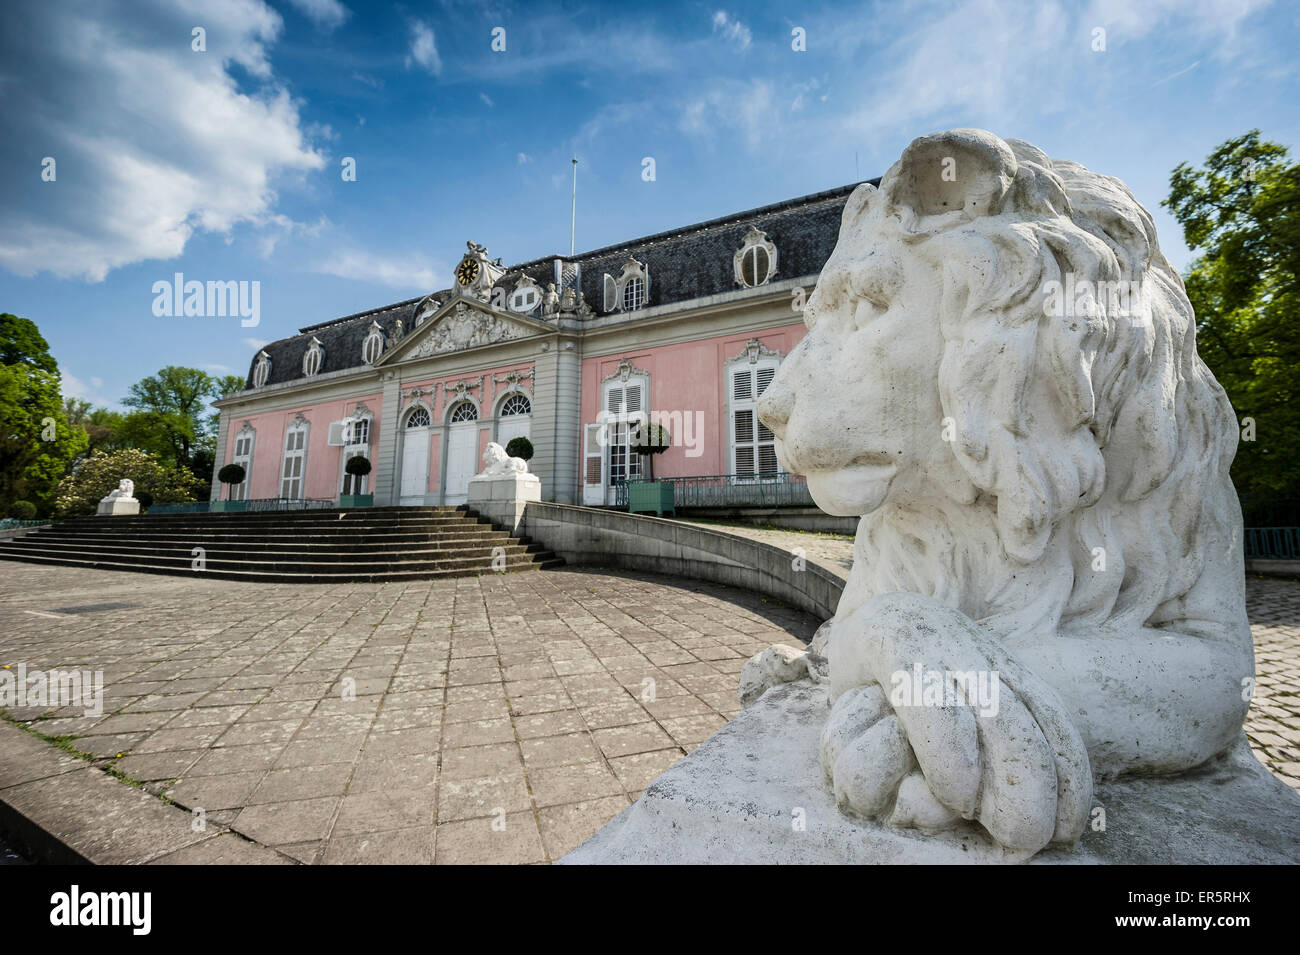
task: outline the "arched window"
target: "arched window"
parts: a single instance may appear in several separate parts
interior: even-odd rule
[[[762,231],[751,227],[744,238],[741,248],[736,253],[734,259],[735,281],[740,285],[751,288],[766,284],[776,272],[777,260],[777,251],[775,246]]]
[[[385,342],[383,330],[377,322],[373,322],[370,330],[363,343],[363,361],[367,364],[373,364],[382,354]]]
[[[431,416],[428,410],[422,406],[417,406],[410,411],[406,419],[405,426],[407,429],[431,427]]]
[[[253,387],[258,388],[265,386],[268,380],[271,369],[271,360],[269,355],[265,351],[261,351],[258,356],[253,371],[252,379]]]
[[[501,407],[500,416],[528,415],[531,413],[531,403],[528,397],[522,394],[516,393],[507,397]]]
[[[313,337],[309,344],[303,360],[303,374],[308,377],[316,375],[322,369],[324,350],[322,344],[317,338]]]
[[[462,401],[453,407],[449,415],[449,422],[453,424],[463,422],[477,420],[478,416],[478,411],[472,402],[466,401]]]
[[[623,311],[630,311],[638,308],[645,302],[645,284],[643,279],[639,277],[633,277],[626,282],[623,291]]]

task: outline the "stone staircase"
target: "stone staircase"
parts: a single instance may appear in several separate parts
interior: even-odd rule
[[[73,518],[10,540],[0,540],[0,558],[39,563],[256,581],[314,583],[421,579],[536,570],[562,566],[563,560],[527,538],[514,538],[465,507],[425,506]],[[195,548],[202,548],[203,570],[194,569]]]

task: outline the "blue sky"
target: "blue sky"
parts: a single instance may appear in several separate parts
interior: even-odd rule
[[[131,383],[169,363],[243,375],[259,342],[294,334],[299,327],[444,288],[468,238],[511,263],[568,250],[571,156],[579,157],[577,246],[580,251],[880,175],[913,137],[947,127],[982,126],[1123,179],[1155,216],[1165,251],[1180,268],[1190,259],[1173,220],[1158,207],[1177,162],[1200,162],[1215,145],[1250,128],[1295,149],[1300,5],[1239,0],[895,3],[395,3],[352,0],[212,0],[58,3],[18,1],[0,17],[0,309],[36,320],[64,371],[65,391],[114,407]],[[153,284],[178,272],[192,279],[261,282],[261,324],[245,329],[237,318],[155,317]],[[45,156],[56,159],[55,182],[40,179]],[[356,182],[340,176],[344,157],[356,159]],[[205,29],[205,51],[192,50],[193,27]],[[655,159],[655,180],[641,178],[645,157]],[[805,31],[806,51],[791,48],[795,28]],[[505,29],[505,51],[491,49],[497,27]]]

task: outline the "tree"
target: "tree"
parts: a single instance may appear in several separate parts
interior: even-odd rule
[[[59,377],[57,364],[49,351],[49,347],[35,323],[28,319],[18,317],[9,313],[0,313],[0,364],[7,365],[23,364]]]
[[[91,410],[91,403],[85,399],[72,397],[64,397],[64,414],[70,426],[79,427],[86,432],[88,441],[85,452],[86,455],[95,450],[112,450],[124,447],[122,433],[125,416],[121,413],[102,407]]]
[[[1289,162],[1286,147],[1262,140],[1257,129],[1219,145],[1207,158],[1204,169],[1181,163],[1170,175],[1170,196],[1162,203],[1182,225],[1187,246],[1198,254],[1184,279],[1197,319],[1198,352],[1224,387],[1238,415],[1243,435],[1231,473],[1242,495],[1300,496],[1300,402],[1300,282],[1300,164]]]
[[[6,313],[0,316],[0,387],[0,508],[6,509],[18,498],[29,499],[43,509],[47,506],[57,484],[72,460],[85,449],[85,432],[69,425],[61,397],[58,368],[35,324],[28,320]]]
[[[128,415],[126,425],[134,446],[142,447],[161,455],[176,465],[190,467],[194,460],[194,447],[202,444],[207,434],[204,412],[216,382],[210,375],[202,370],[177,366],[166,366],[155,375],[147,377],[132,385],[122,403],[137,412]]]
[[[509,441],[506,446],[505,450],[508,456],[517,457],[525,461],[529,460],[533,457],[535,452],[532,443],[528,438],[521,436],[517,436]]]
[[[653,480],[653,469],[654,456],[664,453],[671,445],[671,435],[666,427],[656,422],[649,422],[637,425],[631,430],[630,439],[631,450],[635,453],[649,456],[649,479]]]
[[[156,456],[135,448],[108,452],[97,451],[80,463],[59,485],[55,511],[58,516],[72,516],[95,513],[99,501],[118,486],[123,478],[134,481],[137,497],[143,499],[143,494],[148,494],[154,502],[187,502],[196,500],[206,489],[205,484],[187,469],[162,460]]]

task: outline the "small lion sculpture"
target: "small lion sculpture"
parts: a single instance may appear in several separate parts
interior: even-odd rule
[[[523,458],[509,456],[500,443],[492,442],[487,445],[482,457],[482,461],[485,466],[481,474],[488,475],[510,474],[516,472],[528,473],[527,463]]]

